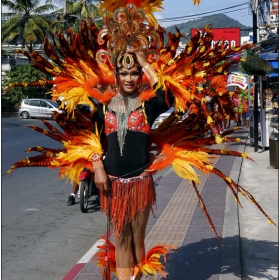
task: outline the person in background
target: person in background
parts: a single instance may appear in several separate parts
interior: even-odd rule
[[[214,110],[214,103],[213,99],[209,96],[206,96],[205,99],[206,99],[206,103],[207,109],[211,112],[215,111]],[[211,136],[212,134],[211,130],[209,130],[205,132],[205,137]]]
[[[71,193],[69,197],[68,196],[67,206],[70,206],[75,205],[75,198],[77,193],[79,189],[79,184],[75,182],[74,181]]]

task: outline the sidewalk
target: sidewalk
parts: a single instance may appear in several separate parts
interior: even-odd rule
[[[210,216],[220,237],[222,237],[223,245],[221,245],[208,223],[199,204],[191,183],[178,177],[170,168],[158,179],[157,192],[157,205],[155,209],[156,218],[150,215],[147,228],[146,245],[147,251],[156,244],[161,243],[171,244],[179,248],[167,256],[166,269],[168,273],[167,280],[204,280],[208,279],[215,280],[256,279],[278,279],[278,228],[269,224],[267,220],[255,206],[242,197],[240,199],[243,210],[237,205],[231,192],[227,187],[223,180],[215,175],[205,175],[199,172],[201,184],[197,187],[201,193]],[[214,166],[252,193],[261,206],[274,221],[278,225],[278,169],[269,169],[269,150],[254,152],[254,148],[250,146],[247,139],[249,132],[245,126],[243,130],[234,132],[234,137],[240,137],[246,145],[238,143],[229,143],[211,146],[215,148],[233,150],[247,153],[255,162],[228,156],[218,156]],[[102,279],[95,263],[91,259],[70,279],[77,280]],[[164,279],[159,274],[153,279]]]

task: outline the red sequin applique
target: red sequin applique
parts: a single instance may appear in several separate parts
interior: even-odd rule
[[[151,130],[151,129],[150,125],[146,123],[146,119],[144,114],[142,108],[132,112],[129,116],[128,125],[128,129],[132,131],[142,132],[145,133],[150,134]],[[105,115],[105,134],[107,135],[116,131],[117,131],[117,121],[116,116],[114,113],[107,111]]]

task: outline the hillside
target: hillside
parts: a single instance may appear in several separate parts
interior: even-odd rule
[[[184,23],[176,24],[165,28],[167,32],[175,32],[175,26],[179,29],[181,33],[186,34],[190,33],[192,28],[203,28],[207,25],[211,24],[213,29],[214,28],[236,27],[238,27],[241,29],[246,29],[246,31],[240,31],[240,35],[243,36],[248,36],[248,33],[251,31],[252,27],[243,25],[236,20],[229,17],[223,14],[215,14],[217,15],[206,16],[199,19],[191,20]]]

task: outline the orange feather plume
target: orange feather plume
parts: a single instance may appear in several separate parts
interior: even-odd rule
[[[101,271],[101,273],[105,278],[105,273],[106,275],[106,280],[110,280],[111,278],[111,272],[115,274],[117,276],[116,268],[115,247],[113,243],[106,237],[101,235],[101,239],[105,241],[104,245],[96,246],[100,249],[93,257],[93,261],[96,262]],[[108,269],[108,273],[107,274],[105,269]]]
[[[160,273],[166,278],[166,274],[164,271],[165,267],[159,260],[162,255],[163,258],[165,263],[166,261],[166,255],[172,250],[178,249],[174,246],[169,244],[161,244],[153,247],[149,250],[146,256],[144,261],[140,264],[140,269],[142,273],[147,275],[151,277],[155,275],[159,272]]]

